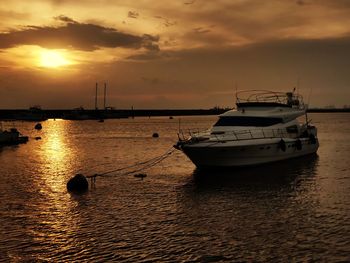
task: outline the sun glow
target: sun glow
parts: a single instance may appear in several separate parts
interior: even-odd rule
[[[56,68],[71,64],[71,62],[67,59],[66,59],[64,54],[62,52],[55,50],[43,50],[40,55],[40,65],[43,67],[52,68]]]

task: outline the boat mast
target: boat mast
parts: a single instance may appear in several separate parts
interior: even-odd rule
[[[235,89],[236,95],[235,93],[236,97],[236,102],[235,102],[237,106],[237,102],[238,96],[237,98],[238,94],[237,96],[238,90],[237,81],[235,81]]]
[[[106,83],[104,83],[104,109],[106,109],[106,90],[107,88]]]
[[[306,103],[307,107],[306,105],[306,120],[308,126],[308,120],[307,111],[309,107],[310,100],[312,92],[312,86],[308,95],[307,105]]]
[[[97,96],[98,88],[98,84],[96,81],[95,95],[95,110],[99,109],[97,107]]]

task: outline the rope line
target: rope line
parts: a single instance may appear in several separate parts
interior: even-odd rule
[[[162,161],[167,158],[176,150],[172,146],[171,148],[167,150],[164,154],[152,158],[142,162],[137,162],[134,164],[123,167],[116,169],[110,170],[102,173],[96,174],[89,176],[85,176],[88,178],[94,178],[100,176],[100,177],[105,176],[126,175],[127,175],[142,171],[152,167],[156,165]],[[111,173],[121,172],[131,168],[136,168],[133,170],[122,173],[114,174]]]

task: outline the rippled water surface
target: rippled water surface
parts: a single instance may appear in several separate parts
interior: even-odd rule
[[[318,127],[320,144],[318,155],[247,169],[235,169],[223,171],[198,171],[181,152],[176,151],[168,159],[146,171],[147,177],[142,180],[129,175],[98,178],[95,186],[84,195],[73,195],[67,192],[66,183],[76,172],[88,175],[127,166],[163,154],[176,142],[179,123],[179,118],[144,118],[109,120],[104,122],[49,120],[42,123],[43,129],[39,131],[34,130],[35,123],[17,122],[13,124],[23,133],[30,136],[30,141],[24,145],[0,148],[0,261],[11,262],[34,261],[77,262],[208,262],[257,260],[262,261],[350,261],[350,114],[310,114],[314,124]],[[190,127],[207,128],[215,121],[216,117],[181,117],[181,128]],[[159,132],[160,138],[152,138],[153,132]],[[35,136],[41,136],[42,140],[34,140]]]

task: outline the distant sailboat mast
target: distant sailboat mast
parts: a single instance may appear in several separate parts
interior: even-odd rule
[[[104,109],[106,109],[106,91],[107,87],[106,83],[104,83]]]
[[[98,109],[97,104],[97,97],[98,87],[98,83],[96,82],[95,97],[95,110],[97,110]]]

